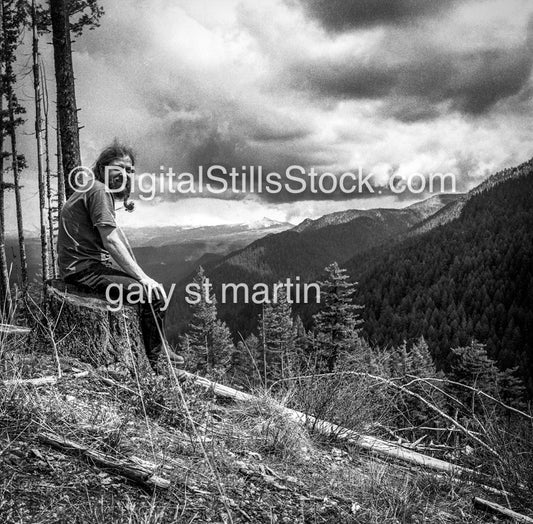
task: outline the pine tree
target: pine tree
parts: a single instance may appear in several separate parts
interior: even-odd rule
[[[331,372],[340,353],[353,351],[359,338],[361,321],[358,312],[363,307],[353,303],[353,296],[355,292],[355,284],[350,281],[345,269],[341,269],[335,262],[325,268],[327,275],[326,280],[319,282],[321,293],[321,310],[313,317],[316,335],[318,366]]]
[[[473,340],[470,345],[452,349],[451,376],[453,380],[481,390],[491,395],[498,396],[498,383],[499,371],[494,360],[488,357],[485,346]],[[466,403],[474,399],[471,392],[469,392],[463,388],[456,387],[456,393],[458,397]]]
[[[309,345],[309,336],[306,330],[303,322],[300,316],[298,315],[294,318],[293,326],[295,339],[294,342],[294,373],[297,374],[304,373],[308,366],[307,365],[306,356]]]
[[[81,164],[79,141],[78,109],[76,104],[75,81],[72,59],[71,40],[71,34],[80,35],[85,28],[93,29],[99,25],[99,21],[104,12],[103,8],[99,6],[97,0],[50,0],[50,11],[40,11],[42,29],[46,30],[51,24],[53,36],[54,60],[57,97],[58,137],[60,142],[61,160],[64,176],[68,177],[70,172]],[[67,198],[74,191],[70,186],[69,181],[65,179],[64,184]]]
[[[53,33],[54,61],[57,91],[57,108],[61,141],[61,150],[64,173],[67,178],[71,171],[81,165],[79,138],[78,111],[76,101],[74,76],[72,60],[71,41],[68,4],[67,0],[50,0],[50,11]],[[67,197],[74,191],[67,180],[65,180],[66,193]]]
[[[194,361],[197,371],[204,373],[216,369],[226,370],[229,366],[234,349],[229,330],[224,322],[217,318],[216,298],[214,292],[206,287],[208,281],[204,269],[200,266],[193,281],[201,291],[201,299],[198,304],[192,305],[193,315],[187,333],[187,350],[194,355]]]
[[[526,388],[522,380],[517,375],[518,371],[518,367],[513,367],[500,372],[498,377],[499,395],[500,399],[506,404],[519,409],[525,409],[526,405],[525,401],[526,395]],[[506,415],[510,415],[509,410]]]
[[[17,134],[16,130],[23,122],[21,115],[25,113],[25,109],[20,104],[14,90],[16,79],[13,66],[16,60],[16,51],[19,41],[19,35],[27,19],[27,4],[21,0],[10,2],[0,0],[2,4],[2,38],[1,60],[4,66],[2,77],[2,91],[5,95],[7,100],[7,121],[5,125],[11,142],[10,154],[11,158],[11,167],[13,175],[13,187],[15,195],[17,225],[22,286],[26,290],[28,283],[28,276],[26,250],[22,211],[22,204],[20,190],[20,172],[26,165],[24,156],[18,153],[17,144]]]
[[[265,304],[262,313],[259,318],[259,360],[262,366],[263,380],[266,387],[269,382],[288,377],[295,366],[295,334],[292,317],[292,309],[287,300],[286,292],[283,288],[278,291],[276,302]]]
[[[421,377],[435,377],[437,374],[436,366],[432,357],[427,343],[424,337],[420,337],[413,345],[410,352],[411,356],[411,374]]]
[[[338,371],[343,372],[348,371],[352,371],[382,375],[386,374],[383,364],[380,360],[380,355],[372,349],[365,339],[357,337],[353,345],[347,350],[341,350],[336,360],[334,371]]]
[[[57,197],[57,217],[61,216],[61,212],[64,205],[66,201],[66,190],[65,175],[63,165],[61,145],[60,126],[59,121],[59,117],[60,116],[56,115],[56,151],[57,173],[58,196]]]
[[[435,378],[439,376],[425,340],[421,337],[409,347],[405,341],[399,346],[388,352],[387,374],[400,385],[430,401],[437,406],[444,407],[444,397],[430,385],[421,381],[414,381],[413,377],[424,379]],[[402,391],[393,390],[391,400],[395,409],[396,425],[401,427],[408,426],[413,427],[411,438],[418,438],[415,428],[419,426],[430,426],[435,416],[434,412],[420,400]]]
[[[207,278],[202,266],[200,266],[196,275],[193,280],[193,283],[200,287],[202,295],[201,299],[198,304],[192,306],[193,315],[189,327],[187,335],[189,348],[195,355],[199,370],[205,370],[211,360],[209,355],[211,342],[210,338],[217,316],[216,305],[216,301],[213,291],[205,293],[204,288]]]
[[[235,348],[232,340],[231,333],[225,322],[219,319],[216,319],[211,331],[211,347],[209,365],[211,369],[217,369],[221,371],[225,371],[229,368]]]
[[[231,364],[232,378],[231,383],[239,386],[243,386],[249,389],[258,385],[262,385],[262,375],[258,365],[259,359],[259,340],[256,335],[252,333],[244,340],[239,341],[237,345],[236,350],[233,354]]]

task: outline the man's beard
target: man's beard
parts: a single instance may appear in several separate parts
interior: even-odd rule
[[[123,183],[123,176],[117,176],[113,177],[109,180],[108,186],[112,191],[114,197],[117,199],[126,201],[130,197],[131,191],[131,179],[128,175],[127,180],[125,186]]]

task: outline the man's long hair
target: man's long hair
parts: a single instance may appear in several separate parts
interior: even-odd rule
[[[125,157],[129,157],[133,166],[135,163],[135,155],[132,148],[122,143],[117,139],[115,138],[112,144],[103,149],[94,164],[92,170],[97,180],[105,184],[105,167],[109,165],[115,160]],[[128,182],[124,191],[123,200],[124,198],[124,206],[127,211],[132,211],[134,207],[134,203],[128,199],[131,192],[131,184],[128,178]]]

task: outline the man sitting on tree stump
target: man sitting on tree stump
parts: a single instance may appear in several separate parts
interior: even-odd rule
[[[134,173],[134,154],[131,149],[116,141],[101,152],[92,170],[93,175],[74,191],[63,207],[59,223],[58,242],[58,263],[61,278],[68,284],[73,284],[85,291],[97,294],[105,294],[108,299],[116,301],[118,293],[127,298],[128,289],[143,289],[145,298],[140,305],[141,329],[147,356],[153,368],[157,370],[157,361],[162,353],[164,332],[164,312],[162,307],[167,298],[163,286],[147,275],[137,263],[126,237],[115,221],[115,201],[122,199],[125,208],[131,211],[134,205],[127,201],[131,190],[131,178]],[[172,362],[178,366],[184,364],[184,358],[169,350]]]

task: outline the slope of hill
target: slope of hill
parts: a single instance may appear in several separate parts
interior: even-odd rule
[[[298,275],[304,278],[313,278],[329,263],[335,260],[343,261],[357,253],[361,253],[386,241],[398,238],[416,224],[448,203],[459,197],[455,195],[438,195],[425,201],[403,209],[350,210],[326,215],[316,220],[307,220],[290,230],[258,240],[243,249],[228,256],[222,261],[210,266],[210,272],[215,280],[226,278],[249,282],[264,279],[268,282],[281,278]]]
[[[499,174],[471,192],[458,204],[452,202],[453,214],[445,206],[432,220],[443,225],[415,238],[410,238],[391,249],[372,253],[371,258],[355,257],[346,264],[349,273],[360,282],[360,301],[364,306],[365,331],[372,342],[382,346],[394,345],[424,335],[438,364],[445,367],[450,348],[466,344],[474,338],[487,345],[488,354],[498,361],[502,368],[518,366],[530,392],[533,392],[533,259],[533,160],[516,168]],[[445,215],[441,222],[439,214]]]
[[[520,178],[524,173],[524,169],[527,169],[528,162],[517,167],[505,169],[493,175],[467,193],[459,195],[459,198],[452,199],[446,202],[444,206],[433,214],[429,215],[418,224],[409,234],[415,236],[445,224],[459,217],[467,201],[471,198],[489,189],[514,178]]]
[[[168,376],[142,376],[135,378],[123,370],[96,369],[72,358],[60,358],[63,377],[54,376],[58,364],[50,351],[25,353],[19,344],[6,344],[0,378],[0,488],[0,521],[7,524],[49,522],[82,524],[91,523],[257,523],[306,523],[329,524],[419,522],[486,522],[486,515],[472,503],[473,495],[499,502],[529,515],[531,503],[520,492],[498,496],[489,476],[463,479],[458,469],[444,475],[427,467],[430,462],[448,463],[416,451],[417,444],[404,441],[405,446],[368,436],[352,439],[348,446],[334,436],[326,440],[288,417],[281,400],[266,394],[251,400],[218,401],[211,391],[187,381],[179,386]],[[382,453],[387,449],[397,449],[401,461],[411,454],[426,458],[408,468]],[[47,377],[38,388],[30,380]],[[368,441],[376,442],[376,449],[363,445]],[[494,516],[490,522],[502,522]]]

